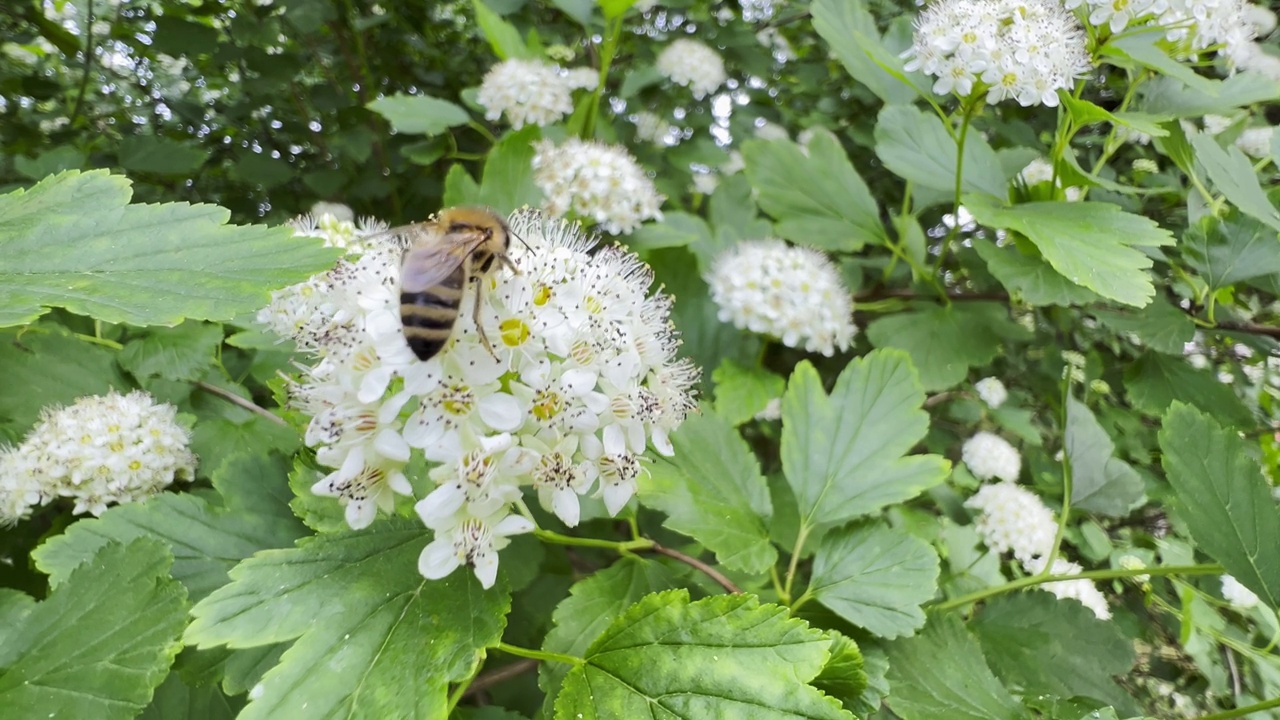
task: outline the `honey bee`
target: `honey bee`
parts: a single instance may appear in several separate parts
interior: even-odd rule
[[[410,243],[403,260],[400,284],[400,311],[404,335],[409,346],[420,360],[426,361],[439,353],[451,337],[468,282],[476,282],[473,315],[481,341],[492,355],[493,350],[483,330],[480,319],[482,280],[496,262],[518,272],[508,255],[511,232],[504,219],[489,209],[460,207],[443,210],[430,221],[407,226],[397,231]]]

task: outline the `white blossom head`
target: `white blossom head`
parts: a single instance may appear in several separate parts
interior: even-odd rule
[[[338,203],[318,202],[312,208],[310,213],[297,217],[288,223],[295,237],[311,237],[323,240],[325,247],[334,247],[358,252],[362,250],[361,243],[363,238],[380,233],[387,229],[387,225],[367,217],[356,219],[350,207]]]
[[[103,396],[87,396],[66,407],[45,409],[40,420],[19,446],[0,454],[0,524],[10,524],[27,516],[30,510],[59,496],[74,499],[74,513],[100,515],[112,504],[142,501],[176,481],[188,481],[194,478],[196,459],[189,449],[189,432],[177,424],[175,406],[158,402],[141,390],[124,395],[113,392]]]
[[[1219,52],[1233,68],[1249,58],[1257,31],[1247,11],[1249,4],[1244,0],[1168,0],[1157,4],[1164,9],[1152,22],[1167,28],[1166,39],[1182,45],[1176,51],[1181,55],[1192,55],[1213,50]]]
[[[1015,481],[1020,473],[1021,461],[1020,453],[1005,439],[991,432],[980,431],[964,443],[962,450],[962,459],[974,476],[982,480],[996,478],[1008,481]]]
[[[1069,201],[1077,201],[1081,199],[1081,189],[1077,187],[1069,187],[1063,188],[1063,178],[1059,176],[1055,177],[1053,164],[1043,158],[1036,158],[1020,171],[1018,178],[1027,188],[1031,188],[1042,183],[1046,184],[1053,183],[1052,188],[1062,191],[1062,197]]]
[[[974,388],[982,402],[992,409],[998,408],[1007,400],[1008,392],[1004,384],[998,378],[992,377],[986,377],[975,383]]]
[[[785,345],[831,356],[838,350],[847,350],[857,330],[852,320],[852,300],[835,267],[821,252],[812,249],[790,246],[780,239],[741,242],[717,257],[707,278],[712,299],[719,309],[718,316],[722,322],[730,322],[739,328],[779,338]]]
[[[1036,587],[1052,593],[1060,599],[1072,599],[1078,601],[1093,612],[1099,620],[1111,619],[1111,613],[1106,599],[1093,581],[1086,579],[1076,579],[1045,583]],[[1057,557],[1048,573],[1053,576],[1077,575],[1084,569],[1078,564]],[[1025,569],[1030,573],[1037,574],[1043,571],[1046,565],[1046,559],[1041,557],[1024,564]]]
[[[1275,131],[1275,127],[1256,127],[1245,129],[1235,141],[1235,145],[1245,154],[1256,159],[1262,159],[1270,156],[1272,143]]]
[[[542,126],[554,123],[574,111],[572,96],[574,90],[593,87],[598,79],[593,71],[580,69],[567,72],[557,66],[538,61],[512,58],[494,65],[485,76],[476,97],[477,102],[486,109],[485,119],[493,121],[504,115],[513,128],[519,129],[528,124]]]
[[[549,140],[536,142],[533,162],[534,180],[545,196],[545,209],[553,216],[560,217],[572,212],[578,217],[597,224],[610,234],[629,234],[646,220],[663,218],[660,207],[665,198],[657,192],[651,179],[631,154],[623,147],[571,138],[558,145]]]
[[[664,76],[680,86],[689,87],[696,99],[701,99],[717,90],[727,79],[723,60],[717,52],[701,42],[686,38],[682,38],[673,41],[660,53],[656,61],[657,70]]]
[[[415,454],[427,459],[432,490],[414,504],[417,515],[436,534],[419,559],[424,577],[439,578],[466,564],[487,588],[496,581],[498,553],[513,535],[534,529],[529,519],[513,513],[527,488],[563,523],[574,527],[581,519],[580,498],[594,492],[614,515],[632,499],[648,448],[669,456],[673,451],[669,435],[695,407],[696,366],[676,357],[679,341],[669,319],[672,298],[651,291],[652,271],[634,255],[616,244],[600,247],[577,226],[525,209],[510,217],[510,230],[523,241],[509,251],[520,273],[495,268],[481,282],[479,326],[469,310],[460,311],[448,345],[428,361],[419,361],[407,347],[398,316],[399,247],[373,248],[306,283],[318,318],[293,337],[312,349],[316,361],[291,389],[293,405],[312,417],[305,435],[320,464],[333,470],[313,485],[313,493],[338,499],[352,528],[362,528],[393,508],[397,496],[414,493],[405,471]],[[472,308],[474,285],[469,285],[459,307]]]
[[[1057,90],[1071,88],[1077,78],[1091,70],[1084,29],[1059,0],[937,0],[917,18],[912,47],[903,53],[908,71],[919,70],[936,78],[933,92],[968,97],[976,91],[986,92],[986,102],[993,104],[1012,98],[1024,107],[1041,104],[1055,108],[1059,102]]]
[[[997,553],[1011,553],[1019,561],[1025,563],[1050,552],[1056,535],[1057,525],[1052,512],[1035,493],[1012,482],[1007,481],[983,485],[964,505],[980,512],[974,526],[986,546]]]
[[[1224,599],[1235,608],[1243,610],[1252,608],[1260,602],[1260,598],[1231,575],[1223,575],[1221,579],[1221,590]]]
[[[665,119],[649,111],[640,111],[634,117],[637,139],[661,146],[669,146],[677,144],[680,138],[680,133]]]

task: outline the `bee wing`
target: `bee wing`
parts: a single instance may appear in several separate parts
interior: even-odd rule
[[[401,276],[401,291],[410,293],[423,292],[441,283],[456,270],[485,238],[474,233],[445,233],[434,225],[424,229],[426,234],[414,238],[414,244],[405,255]]]

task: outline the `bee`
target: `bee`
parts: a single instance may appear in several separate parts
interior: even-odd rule
[[[492,355],[493,350],[483,330],[480,319],[482,282],[496,262],[518,272],[508,255],[511,232],[504,219],[489,209],[460,207],[443,210],[430,221],[404,227],[400,232],[410,244],[403,258],[400,286],[400,311],[404,335],[409,346],[420,360],[426,361],[438,354],[451,337],[468,283],[475,282],[473,317],[482,342]]]

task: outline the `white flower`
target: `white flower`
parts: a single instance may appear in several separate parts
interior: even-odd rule
[[[1217,135],[1228,129],[1234,122],[1233,118],[1225,116],[1213,114],[1203,116],[1202,121],[1205,133],[1212,135]]]
[[[721,86],[727,78],[722,58],[717,52],[700,42],[682,37],[670,43],[659,55],[656,62],[657,71],[677,84],[691,89],[695,98],[700,99],[713,92]]]
[[[975,528],[988,548],[998,553],[1011,552],[1016,559],[1024,563],[1051,552],[1058,527],[1052,512],[1036,494],[1012,482],[1000,482],[985,485],[966,502],[964,506],[978,510],[980,514],[975,523]]]
[[[1099,620],[1111,619],[1111,613],[1105,597],[1091,580],[1078,579],[1047,583],[1036,587],[1051,592],[1060,599],[1070,598],[1076,600],[1092,611]],[[1054,561],[1049,574],[1053,576],[1080,574],[1083,570],[1080,565],[1059,558]],[[1045,558],[1041,557],[1023,564],[1027,571],[1036,574],[1043,571],[1046,563]]]
[[[1248,4],[1243,0],[1169,0],[1160,4],[1165,8],[1152,22],[1166,29],[1166,39],[1182,45],[1178,50],[1179,55],[1192,55],[1212,49],[1217,49],[1233,67],[1247,60],[1252,52],[1252,43],[1257,31],[1246,8]]]
[[[720,179],[719,175],[714,172],[695,172],[692,176],[692,181],[694,192],[705,195],[709,195],[713,193],[718,186]]]
[[[1061,176],[1055,179],[1053,164],[1042,158],[1037,158],[1029,163],[1019,174],[1022,183],[1029,187],[1044,183],[1055,182],[1055,188],[1062,189],[1063,182]],[[1069,201],[1078,201],[1082,195],[1079,187],[1067,187],[1063,192],[1063,197]]]
[[[939,94],[954,93],[965,98],[975,91],[986,91],[986,101],[993,104],[1011,98],[1023,106],[1042,104],[1052,107],[1058,104],[1057,90],[1070,90],[1076,79],[1091,70],[1084,31],[1075,17],[1056,0],[940,0],[929,6],[917,19],[912,47],[901,55],[908,60],[905,70],[918,70],[937,78],[932,90]]]
[[[414,510],[436,536],[419,559],[423,576],[436,579],[468,564],[486,588],[495,582],[498,558],[510,535],[534,529],[530,520],[515,514],[526,488],[535,492],[539,502],[569,527],[580,522],[580,497],[594,491],[615,514],[632,499],[648,447],[666,455],[674,452],[668,436],[695,407],[693,393],[700,373],[689,361],[675,358],[679,342],[670,324],[671,298],[649,292],[653,272],[634,255],[617,245],[598,248],[574,225],[545,219],[539,211],[524,210],[510,217],[511,232],[522,241],[509,249],[519,274],[497,268],[483,278],[478,327],[471,311],[475,284],[467,286],[449,344],[436,356],[422,363],[408,349],[394,314],[400,250],[395,242],[346,257],[332,270],[308,281],[303,305],[311,313],[298,331],[285,327],[316,361],[291,388],[292,405],[312,417],[305,437],[321,465],[335,469],[312,487],[314,494],[339,498],[351,528],[366,527],[382,512],[393,512],[396,496],[414,493],[404,472],[417,453],[433,464],[426,474],[433,489],[417,499]]]
[[[662,218],[660,207],[665,198],[657,192],[652,182],[644,170],[625,148],[571,138],[559,145],[547,140],[536,142],[533,162],[534,180],[546,197],[545,209],[553,216],[563,216],[571,211],[577,215],[600,225],[610,234],[629,234],[645,220]]]
[[[852,321],[852,300],[834,266],[822,253],[812,249],[790,246],[780,240],[758,240],[739,243],[717,257],[707,278],[713,300],[719,309],[718,316],[722,322],[731,322],[737,327],[779,338],[785,345],[833,356],[836,350],[847,350],[857,330]]]
[[[782,416],[781,401],[781,397],[776,397],[769,400],[766,404],[764,408],[754,415],[754,419],[764,421],[780,420]]]
[[[485,76],[475,100],[486,109],[485,119],[496,120],[504,114],[513,128],[518,129],[528,124],[542,126],[554,123],[574,111],[572,92],[577,89],[593,87],[598,79],[595,72],[589,69],[566,71],[556,66],[537,61],[512,58],[494,65]]]
[[[1021,459],[1018,450],[1001,437],[991,432],[980,431],[964,443],[962,450],[962,459],[974,476],[983,480],[994,478],[1010,481],[1016,480],[1020,473]]]
[[[1007,400],[1008,394],[1007,390],[1003,383],[997,378],[993,377],[986,377],[975,383],[974,388],[981,400],[992,409],[998,408]]]
[[[147,392],[135,391],[127,395],[85,396],[68,407],[44,409],[40,420],[18,447],[4,452],[0,459],[0,524],[10,524],[26,516],[32,508],[61,495],[75,500],[73,512],[100,515],[112,504],[142,501],[176,481],[190,481],[194,476],[196,458],[188,449],[189,433],[176,423],[176,407],[157,403]]]
[[[1277,27],[1277,14],[1269,8],[1253,4],[1246,4],[1243,11],[1246,22],[1251,26],[1258,37],[1265,37],[1271,34]]]
[[[314,203],[310,211],[310,216],[319,219],[329,216],[335,221],[339,222],[352,223],[356,222],[353,210],[345,204],[322,201]]]
[[[1262,159],[1270,156],[1275,127],[1256,127],[1245,129],[1235,141],[1235,145],[1245,154],[1256,159]]]
[[[1251,608],[1257,605],[1260,601],[1258,596],[1230,575],[1223,575],[1221,579],[1221,589],[1224,599],[1233,606],[1242,610]]]
[[[674,127],[663,118],[653,113],[646,111],[640,111],[632,118],[636,128],[636,137],[641,140],[658,145],[668,146],[673,145],[678,141],[678,134],[673,134]]]

